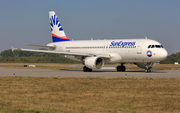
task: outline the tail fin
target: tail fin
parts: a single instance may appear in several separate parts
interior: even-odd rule
[[[54,42],[69,41],[70,41],[66,36],[62,27],[59,20],[58,19],[58,18],[54,11],[50,11],[49,14],[50,24],[52,36],[52,41]]]

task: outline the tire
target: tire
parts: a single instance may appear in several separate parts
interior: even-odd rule
[[[149,69],[145,69],[145,73],[150,73],[152,71]]]
[[[118,72],[122,71],[121,66],[117,66],[117,68],[116,68]]]
[[[148,69],[145,69],[145,73],[148,73]]]
[[[92,69],[88,68],[88,72],[92,72]]]
[[[84,72],[87,72],[88,70],[86,66],[84,66],[83,69]]]
[[[92,69],[89,68],[85,66],[83,68],[84,73],[85,72],[92,72]]]
[[[124,66],[122,66],[122,70],[123,72],[126,71],[126,67]]]

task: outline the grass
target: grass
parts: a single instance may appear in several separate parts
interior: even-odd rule
[[[143,113],[145,112],[150,113],[154,112],[163,113],[180,112],[180,78],[71,78],[49,77],[0,77],[0,113],[100,113],[120,113],[124,112],[131,113]]]

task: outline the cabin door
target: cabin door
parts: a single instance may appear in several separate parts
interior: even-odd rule
[[[108,45],[104,45],[104,50],[103,48],[104,52],[106,52],[108,51]]]

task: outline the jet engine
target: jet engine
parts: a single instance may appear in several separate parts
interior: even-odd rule
[[[84,61],[85,66],[89,67],[87,68],[96,69],[101,69],[104,65],[104,59],[100,57],[86,57]]]
[[[150,69],[155,66],[155,63],[153,62],[142,62],[140,63],[133,63],[135,64],[139,67],[145,69]]]

